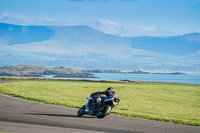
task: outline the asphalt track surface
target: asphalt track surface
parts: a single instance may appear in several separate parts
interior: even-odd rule
[[[114,115],[110,115],[102,119],[99,119],[95,117],[86,115],[82,117],[79,117],[76,115],[77,111],[76,109],[67,108],[63,107],[34,102],[20,99],[7,96],[0,94],[0,132],[4,132],[31,133],[64,133],[68,132],[73,133],[105,133],[109,132],[122,133],[200,133],[200,127],[177,124],[162,122],[126,117]]]

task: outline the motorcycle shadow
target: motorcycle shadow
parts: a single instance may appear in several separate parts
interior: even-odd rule
[[[80,118],[97,118],[94,116],[88,116],[90,115],[80,116],[82,117],[75,115],[70,115],[56,114],[48,114],[34,113],[26,113],[24,114],[32,115],[45,116],[49,116],[62,117],[67,117]]]

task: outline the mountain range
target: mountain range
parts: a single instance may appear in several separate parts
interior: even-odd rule
[[[170,70],[175,71],[200,71],[200,33],[191,33],[183,35],[171,36],[151,36],[129,37],[123,37],[107,34],[87,26],[82,25],[78,26],[26,26],[2,23],[0,23],[0,66],[23,64],[29,65],[52,66],[60,66],[80,68],[91,69],[109,69],[132,70],[143,68],[144,70],[153,71],[159,70],[160,71],[166,71]]]

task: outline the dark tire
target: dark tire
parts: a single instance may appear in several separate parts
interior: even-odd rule
[[[110,106],[109,106],[105,107],[105,108],[102,112],[98,112],[96,115],[97,118],[103,118],[108,115],[109,115],[112,109]]]
[[[78,110],[77,115],[80,116],[84,115],[85,110],[86,106],[85,105],[83,106]]]

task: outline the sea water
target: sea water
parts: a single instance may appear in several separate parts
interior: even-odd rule
[[[124,80],[141,81],[151,81],[166,82],[170,82],[183,83],[200,84],[200,73],[189,73],[186,75],[182,75],[164,74],[134,74],[116,73],[92,73],[97,77],[99,77],[96,79],[109,80]]]

